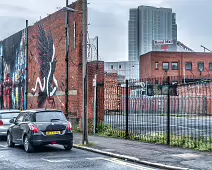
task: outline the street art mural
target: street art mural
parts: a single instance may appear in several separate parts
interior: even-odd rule
[[[26,54],[26,32],[27,31],[23,30],[4,40],[1,45],[2,53],[2,57],[0,67],[1,65],[1,75],[3,75],[3,82],[1,80],[1,86],[3,86],[3,96],[4,108],[6,109],[10,109],[14,108],[19,109],[23,109],[25,100],[24,99],[25,82]],[[3,74],[2,73],[3,70]]]
[[[3,108],[3,91],[1,90],[3,90],[2,86],[3,88],[3,82],[2,84],[3,80],[3,76],[2,75],[3,71],[2,73],[3,66],[2,68],[3,58],[3,48],[2,41],[0,41],[0,67],[1,65],[0,74],[0,100],[1,108]]]
[[[55,106],[55,101],[53,96],[54,96],[57,90],[58,86],[58,82],[54,74],[56,70],[56,66],[57,62],[55,52],[55,47],[52,35],[50,31],[46,31],[41,23],[39,26],[38,24],[37,42],[37,46],[38,56],[35,56],[36,60],[39,65],[40,68],[39,73],[39,77],[37,77],[34,88],[30,89],[33,95],[38,91],[38,102],[37,100],[38,106],[36,107],[40,108],[44,107],[45,102],[47,101],[51,106],[53,109]]]

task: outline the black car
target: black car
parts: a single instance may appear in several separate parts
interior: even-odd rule
[[[15,144],[19,144],[24,145],[24,148],[26,152],[33,152],[35,146],[42,145],[55,144],[59,144],[64,146],[65,150],[71,150],[73,145],[73,136],[71,123],[66,119],[65,115],[61,111],[57,110],[29,110],[25,111],[22,111],[18,116],[16,119],[11,119],[10,122],[12,124],[9,128],[7,132],[7,143],[9,147],[14,147]]]

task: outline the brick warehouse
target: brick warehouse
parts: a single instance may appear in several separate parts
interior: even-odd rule
[[[147,80],[149,83],[159,87],[162,82],[167,81],[167,76],[170,76],[170,82],[178,82],[177,89],[177,96],[171,96],[170,100],[171,106],[171,113],[175,113],[207,115],[212,115],[211,85],[212,63],[212,53],[190,52],[150,52],[141,56],[140,57],[140,78],[142,81]],[[154,95],[150,98],[154,101],[154,105],[150,107],[155,111],[159,111],[158,106],[161,105],[161,101],[163,101],[164,110],[167,110],[166,105],[167,96],[157,96],[158,94],[156,92],[157,87],[153,87],[154,89]]]
[[[163,77],[168,76],[173,76],[182,77],[197,77],[201,78],[208,77],[212,74],[212,53],[190,52],[150,52],[140,56],[140,79],[151,78]]]
[[[35,108],[55,108],[65,111],[66,65],[65,61],[66,51],[66,33],[65,31],[66,11],[60,10],[37,22],[28,28],[28,40],[29,44],[28,51],[28,109]],[[26,51],[26,32],[25,29],[7,38],[0,43],[1,54],[4,58],[4,83],[3,81],[4,89],[3,98],[4,104],[4,108],[24,108],[24,102],[26,101],[24,98],[25,85]],[[82,118],[82,110],[83,106],[82,99],[82,14],[78,13],[70,12],[68,17],[69,19],[70,39],[69,58],[69,100],[68,117],[80,119]],[[70,5],[70,7],[80,11],[82,11],[82,1],[78,0]],[[93,118],[93,105],[89,105],[88,111],[90,120]],[[92,71],[88,80],[92,82],[94,75]],[[100,66],[98,70],[100,71],[99,76],[103,75],[100,70],[101,68],[104,73],[104,67]],[[92,69],[92,61],[88,65],[88,72]],[[105,111],[100,108],[98,110],[100,115]],[[88,92],[89,99],[92,98],[93,93]],[[98,78],[100,83],[103,78]],[[102,118],[103,116],[98,116]]]

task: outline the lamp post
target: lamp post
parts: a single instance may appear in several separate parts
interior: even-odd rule
[[[69,91],[69,80],[68,82],[69,78],[69,56],[68,58],[69,54],[70,40],[69,21],[69,12],[81,12],[79,11],[69,7],[68,4],[69,4],[68,0],[66,0],[66,7],[63,7],[62,10],[65,11],[66,11],[66,23],[65,27],[66,31],[66,55],[65,59],[66,63],[66,86],[65,95],[66,99],[65,110],[67,115],[68,113],[68,102],[69,102],[68,98],[69,94],[68,95]]]
[[[83,15],[82,17],[83,41],[82,49],[83,47],[82,56],[83,54],[82,61],[82,75],[83,73],[82,82],[83,89],[82,87],[83,95],[82,94],[83,107],[83,120],[82,118],[83,124],[83,130],[82,143],[84,144],[88,144],[88,129],[87,108],[87,0],[83,0],[83,11],[76,10],[72,8],[68,7],[68,5],[62,9],[64,10],[68,13],[68,11],[72,12],[76,12],[84,14]],[[68,107],[68,82],[66,82],[66,110]],[[66,66],[68,66],[68,58],[68,53],[66,53]],[[68,25],[66,25],[66,32],[68,31]],[[68,72],[68,67],[67,68],[67,74]],[[66,35],[67,37],[68,33],[66,33]],[[68,0],[66,0],[67,3]],[[66,79],[67,81],[69,80],[67,79]],[[68,14],[66,15],[68,16]],[[67,75],[68,77],[68,74]]]

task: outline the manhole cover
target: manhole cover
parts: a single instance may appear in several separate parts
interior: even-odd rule
[[[202,156],[200,155],[188,153],[184,154],[179,154],[173,155],[171,156],[182,158],[188,159],[193,158],[197,158]]]

